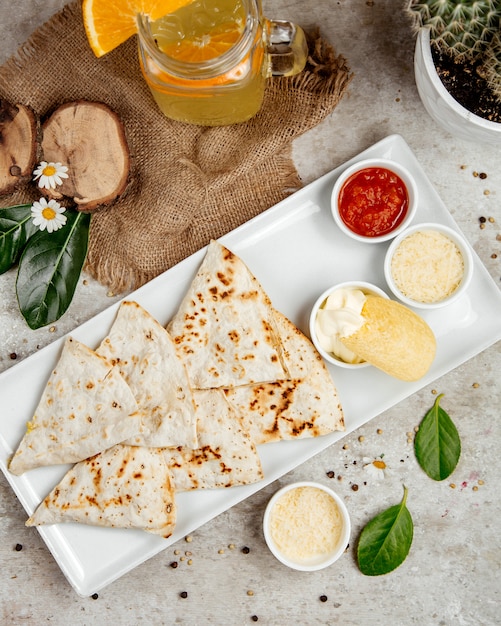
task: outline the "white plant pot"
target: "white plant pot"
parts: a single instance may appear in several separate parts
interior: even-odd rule
[[[415,80],[420,97],[427,112],[441,127],[455,136],[467,140],[501,146],[501,123],[489,121],[474,114],[458,103],[445,88],[436,71],[432,56],[430,45],[430,35],[428,29],[423,29],[418,33],[416,44],[414,60]]]

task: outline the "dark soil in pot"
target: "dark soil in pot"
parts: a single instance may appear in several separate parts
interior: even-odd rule
[[[438,75],[449,93],[456,100],[464,107],[480,117],[495,122],[501,123],[501,102],[497,99],[489,88],[485,79],[480,75],[480,63],[455,61],[450,55],[441,53],[432,45],[432,54]]]

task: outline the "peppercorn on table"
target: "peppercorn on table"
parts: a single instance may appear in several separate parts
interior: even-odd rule
[[[498,622],[499,587],[495,573],[500,559],[498,534],[500,507],[498,500],[501,386],[501,343],[485,340],[478,354],[395,404],[280,477],[138,565],[87,598],[75,593],[36,529],[24,526],[28,515],[4,476],[0,474],[0,621],[4,624],[135,624],[239,625],[253,622],[278,625],[288,623],[362,625],[383,622],[390,624],[490,625]],[[418,96],[413,77],[413,39],[408,22],[392,0],[306,3],[265,0],[265,14],[289,19],[308,28],[319,24],[322,36],[345,56],[354,75],[346,95],[324,122],[293,141],[293,160],[304,184],[310,184],[388,136],[400,135],[410,147],[429,180],[498,288],[501,280],[501,172],[499,166],[499,147],[470,143],[446,133],[430,119]],[[333,489],[344,501],[351,517],[351,539],[345,554],[326,569],[309,572],[291,570],[277,560],[266,546],[261,523],[268,500],[280,487],[296,481],[317,481]],[[9,370],[127,295],[115,294],[85,273],[81,275],[70,310],[56,323],[31,331],[21,315],[15,295],[16,269],[12,269],[0,276],[0,373]],[[374,516],[402,501],[404,487],[414,529],[411,548],[401,566],[382,576],[364,575],[357,563],[357,543],[363,528]],[[453,473],[443,481],[432,481],[419,466],[413,448],[417,426],[441,393],[441,405],[457,426],[461,440],[461,457]],[[5,4],[0,7],[0,63],[4,63],[37,28],[65,5],[64,0],[47,0],[42,7],[34,0],[26,0],[13,11]],[[288,288],[294,289],[293,277],[289,277]],[[49,69],[57,77],[57,66]],[[274,271],[287,272],[278,265]]]

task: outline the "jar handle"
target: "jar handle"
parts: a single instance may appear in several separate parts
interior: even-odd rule
[[[268,58],[268,75],[289,76],[295,75],[302,71],[305,67],[308,55],[308,49],[305,34],[301,27],[289,21],[273,20],[269,20],[265,18],[264,23],[266,35],[266,43]]]

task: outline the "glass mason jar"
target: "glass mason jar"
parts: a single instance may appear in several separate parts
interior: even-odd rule
[[[261,108],[267,78],[272,75],[291,76],[303,71],[307,58],[307,47],[304,31],[292,22],[269,20],[262,15],[261,0],[194,0],[190,4],[153,23],[143,16],[138,16],[138,41],[141,70],[159,108],[168,118],[198,125],[216,126],[243,122],[254,116]]]

